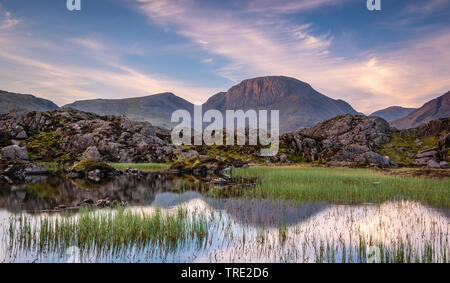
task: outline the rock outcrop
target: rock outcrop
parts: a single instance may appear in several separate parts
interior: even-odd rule
[[[181,156],[185,153],[189,155],[196,155],[192,152],[185,152],[182,147],[169,144],[169,130],[153,126],[148,122],[133,121],[123,116],[102,116],[71,109],[62,109],[57,111],[39,112],[16,112],[0,115],[0,130],[3,144],[12,144],[13,139],[26,138],[21,142],[26,144],[30,159],[37,161],[52,161],[71,162],[87,159],[101,159],[112,162],[169,162]],[[13,145],[2,149],[2,155],[14,159],[26,159],[26,152],[18,146]]]
[[[394,164],[388,157],[382,156],[373,150],[378,145],[389,142],[390,138],[390,128],[388,123],[383,119],[376,117],[370,117],[347,114],[330,119],[320,123],[310,128],[295,133],[287,134],[281,136],[281,145],[288,154],[304,157],[308,161],[314,161],[319,160],[330,165],[339,166],[349,166],[375,164],[381,166],[388,166]]]

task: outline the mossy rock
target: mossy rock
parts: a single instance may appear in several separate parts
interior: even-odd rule
[[[437,137],[433,136],[418,138],[416,133],[410,133],[407,131],[400,131],[398,132],[394,132],[392,133],[390,142],[379,146],[375,150],[376,152],[384,156],[387,156],[397,164],[400,165],[412,165],[415,159],[415,155],[421,150],[434,147],[438,139]],[[423,142],[423,147],[419,147],[416,142],[416,140]],[[398,150],[401,148],[405,148],[407,150]],[[412,153],[413,155],[409,155]]]
[[[191,158],[181,161],[175,163],[171,166],[170,170],[176,170],[181,173],[185,174],[202,175],[219,174],[223,170],[231,165],[235,167],[241,167],[245,164],[242,160],[230,158],[214,158],[210,157],[208,158]]]
[[[93,159],[87,159],[89,160],[84,160],[77,163],[72,167],[70,171],[76,173],[84,173],[93,171],[98,170],[103,173],[107,174],[115,172],[116,170],[112,167],[106,163],[101,160]]]

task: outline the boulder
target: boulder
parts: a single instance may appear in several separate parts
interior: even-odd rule
[[[81,158],[81,160],[96,159],[102,159],[102,157],[98,150],[96,146],[90,146],[90,147],[86,149],[86,150],[83,154]]]
[[[32,164],[32,165],[28,167],[25,169],[25,173],[28,175],[44,175],[49,173],[47,168],[43,166],[36,164]]]
[[[380,145],[389,142],[390,139],[391,129],[386,121],[377,117],[370,117],[354,115],[342,115],[322,122],[312,127],[293,134],[286,134],[281,136],[280,141],[286,152],[293,155],[304,157],[309,161],[321,160],[327,162],[327,164],[340,166],[361,165],[375,164],[379,166],[388,166],[394,164],[390,159],[375,152],[375,148]]]
[[[419,158],[414,160],[413,164],[419,166],[426,166],[428,162],[428,161],[432,159],[431,157],[422,157],[424,158]]]
[[[1,157],[2,159],[19,160],[28,160],[28,156],[27,149],[26,147],[21,147],[17,145],[13,145],[5,147],[1,150]]]
[[[449,166],[448,162],[444,161],[441,161],[439,164],[441,168],[445,169],[449,168]]]
[[[334,143],[345,145],[358,144],[371,146],[383,144],[389,142],[390,138],[390,127],[388,123],[380,117],[370,117],[346,114],[324,121],[310,128],[302,130],[301,134],[316,140],[327,140],[327,144]]]
[[[436,161],[432,159],[428,161],[427,164],[428,167],[437,169],[441,168],[440,164]]]
[[[438,154],[438,152],[436,148],[432,148],[430,149],[419,151],[416,157],[419,158],[423,158],[427,157],[432,158],[437,158]]]
[[[18,139],[27,139],[28,137],[27,133],[23,130],[17,134],[16,137]]]
[[[70,169],[71,175],[73,177],[82,177],[84,176],[96,178],[97,177],[104,177],[112,175],[118,172],[115,169],[106,163],[100,160],[92,159],[87,159],[89,160],[84,160],[77,163]]]

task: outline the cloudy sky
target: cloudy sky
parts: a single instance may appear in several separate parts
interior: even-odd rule
[[[368,114],[375,110],[393,105],[415,107],[450,90],[450,0],[381,0],[383,11],[367,11],[366,0],[177,0],[82,0],[82,11],[69,12],[66,8],[66,0],[0,0],[0,89],[14,92],[29,93],[52,100],[60,105],[83,99],[102,98],[122,98],[148,95],[163,92],[172,92],[192,102],[202,102],[215,93],[226,90],[243,79],[268,75],[280,75],[291,76],[309,83],[317,90],[330,97],[344,99],[356,109]]]

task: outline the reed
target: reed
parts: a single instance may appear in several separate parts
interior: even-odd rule
[[[298,167],[252,167],[248,169],[240,169],[235,173],[247,178],[257,177],[262,179],[255,188],[242,191],[244,196],[297,201],[302,202],[324,202],[338,204],[380,203],[395,200],[410,200],[437,207],[450,208],[450,179],[429,179],[423,178],[391,176],[383,174],[374,170],[366,169]]]

